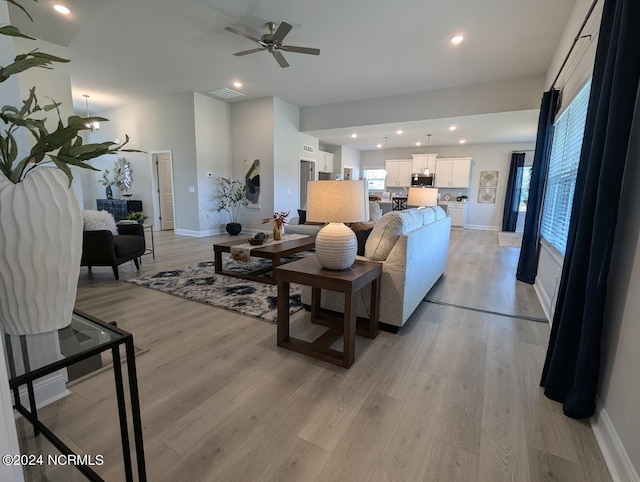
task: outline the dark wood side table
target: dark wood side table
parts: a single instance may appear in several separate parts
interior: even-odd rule
[[[311,256],[304,259],[277,267],[278,303],[277,330],[277,345],[348,369],[355,361],[355,333],[374,339],[378,333],[380,282],[382,267],[380,263],[357,260],[350,269],[339,271],[325,270],[317,260],[316,256]],[[309,342],[291,337],[289,331],[289,294],[290,282],[312,287],[311,322],[330,326],[329,330],[313,341]],[[321,289],[345,293],[344,314],[342,319],[328,317],[321,313]],[[357,296],[360,290],[371,283],[371,300],[369,321],[363,330],[356,326]],[[329,347],[342,336],[344,351],[340,352]]]

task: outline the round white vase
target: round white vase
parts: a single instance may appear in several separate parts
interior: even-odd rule
[[[82,249],[82,216],[80,207],[67,178],[60,170],[52,168],[37,168],[27,175],[23,181],[16,184],[11,183],[4,175],[0,174],[0,279],[0,323],[5,332],[12,335],[28,335],[44,333],[60,329],[70,324],[76,296]]]

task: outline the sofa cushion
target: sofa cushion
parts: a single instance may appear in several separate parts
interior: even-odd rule
[[[434,211],[435,211],[436,219],[437,220],[443,219],[447,217],[447,215],[443,208],[439,206],[437,206],[433,207]]]
[[[299,218],[298,223],[299,224],[305,224],[306,222],[306,210],[299,209],[297,210]]]
[[[356,236],[357,242],[357,256],[364,256],[365,249],[366,243],[373,229],[372,227],[368,229],[363,229],[355,231],[354,232]]]
[[[365,248],[365,256],[371,260],[378,261],[384,261],[392,250],[400,236],[423,225],[422,216],[417,209],[411,209],[403,211],[393,211],[386,214],[376,223],[370,235]]]
[[[422,216],[423,225],[426,225],[436,221],[436,215],[435,210],[431,207],[427,207],[425,208],[420,210],[420,212]]]
[[[383,214],[382,213],[382,209],[378,202],[369,201],[369,221],[374,222],[376,222],[380,220]]]
[[[83,229],[87,231],[110,230],[115,237],[119,234],[113,215],[107,211],[85,210],[83,212]]]

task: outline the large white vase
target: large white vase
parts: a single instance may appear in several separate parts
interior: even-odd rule
[[[67,178],[60,170],[51,168],[35,168],[21,183],[13,184],[4,175],[0,173],[0,323],[4,331],[12,335],[29,335],[50,332],[70,325],[76,294],[82,248],[82,213]]]

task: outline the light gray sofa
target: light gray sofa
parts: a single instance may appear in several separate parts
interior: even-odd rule
[[[364,259],[381,262],[383,266],[381,281],[380,310],[380,322],[398,327],[402,327],[429,291],[444,272],[447,264],[451,223],[450,219],[438,205],[432,208],[416,209],[388,212],[376,223],[366,243]],[[322,290],[321,307],[343,313],[344,295],[335,292]],[[358,300],[357,315],[364,318],[370,317],[368,311],[371,288],[366,286]],[[311,289],[303,286],[302,295],[302,302],[307,305],[311,304]]]
[[[285,234],[301,234],[313,236],[315,237],[323,226],[324,225],[315,225],[299,224],[299,217],[293,217],[285,226]],[[369,202],[369,222],[376,222],[382,218],[382,211],[379,204],[375,202]]]

